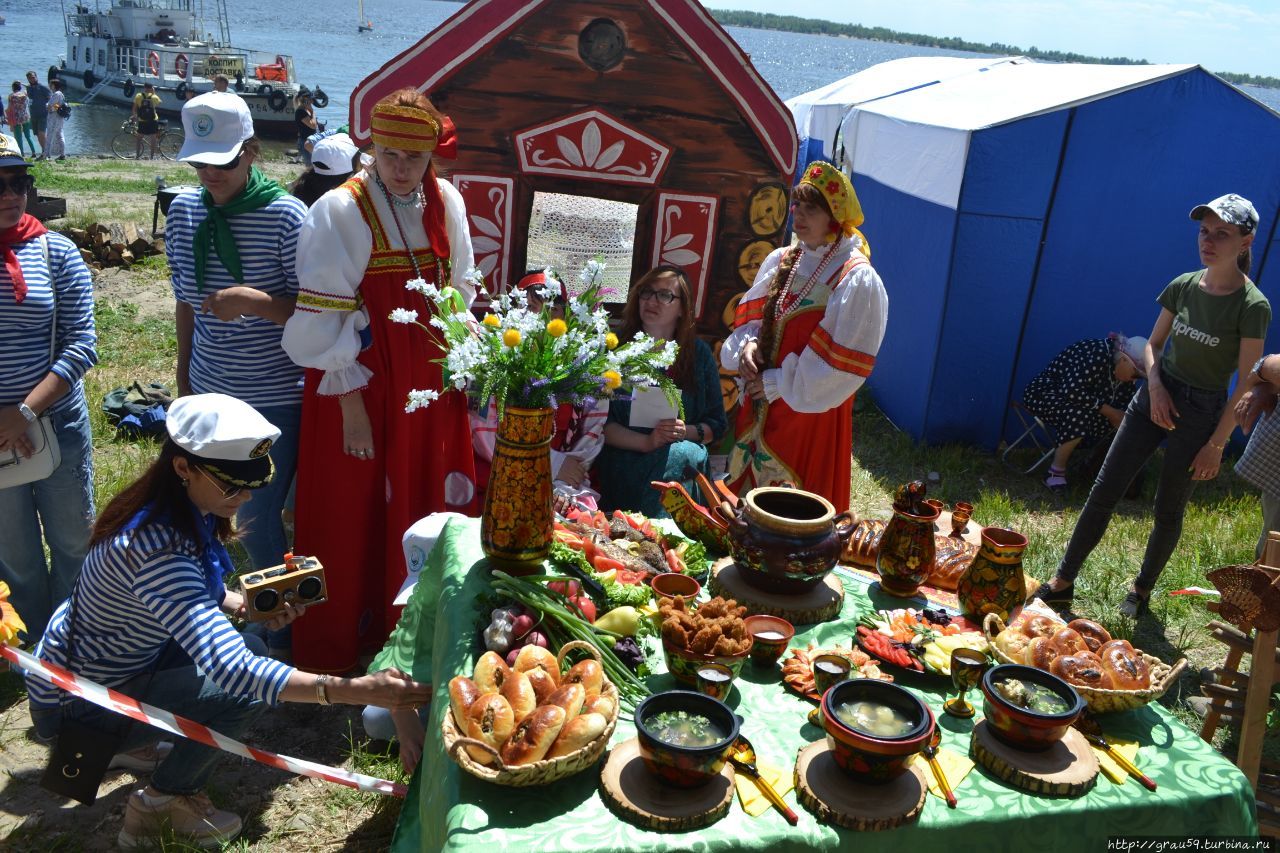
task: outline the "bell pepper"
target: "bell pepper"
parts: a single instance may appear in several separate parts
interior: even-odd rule
[[[614,609],[605,614],[595,621],[595,626],[607,631],[626,636],[633,636],[638,629],[641,616],[640,612],[634,606],[623,606]]]

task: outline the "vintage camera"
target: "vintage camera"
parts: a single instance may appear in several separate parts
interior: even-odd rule
[[[313,557],[290,557],[284,564],[265,570],[253,572],[241,578],[241,589],[245,601],[246,621],[259,622],[272,618],[282,611],[286,603],[312,605],[327,601],[327,594],[323,566]]]

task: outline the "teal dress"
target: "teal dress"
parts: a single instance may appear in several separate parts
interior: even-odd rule
[[[601,494],[601,507],[607,511],[615,509],[638,511],[651,518],[670,516],[660,502],[660,494],[649,485],[653,481],[681,481],[692,494],[697,495],[691,476],[693,469],[709,475],[708,452],[706,446],[685,440],[645,453],[605,445],[597,458],[591,480]],[[719,439],[728,428],[717,363],[708,345],[698,338],[695,345],[694,376],[691,390],[682,390],[685,423],[707,425],[715,439]],[[619,399],[611,403],[607,423],[618,423],[626,428],[630,419],[630,399]],[[636,432],[647,434],[653,431],[647,428],[635,428]]]

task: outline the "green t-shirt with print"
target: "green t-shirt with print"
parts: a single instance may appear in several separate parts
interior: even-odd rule
[[[1204,270],[1180,276],[1168,285],[1158,299],[1159,304],[1174,315],[1167,346],[1160,364],[1161,371],[1195,388],[1209,390],[1226,389],[1238,366],[1240,341],[1245,338],[1264,339],[1271,319],[1271,311],[1268,300],[1251,281],[1230,294],[1216,295],[1206,293],[1199,285],[1204,274]]]

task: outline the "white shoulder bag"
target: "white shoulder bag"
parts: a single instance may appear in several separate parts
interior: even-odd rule
[[[34,448],[29,459],[13,449],[0,454],[0,490],[38,481],[49,477],[61,462],[61,450],[50,415],[42,415],[29,425],[27,436]],[[56,348],[56,330],[57,308],[56,287],[50,262],[47,234],[40,238],[44,262],[49,275],[51,289],[54,293],[54,309],[51,327],[49,364],[53,364]]]

